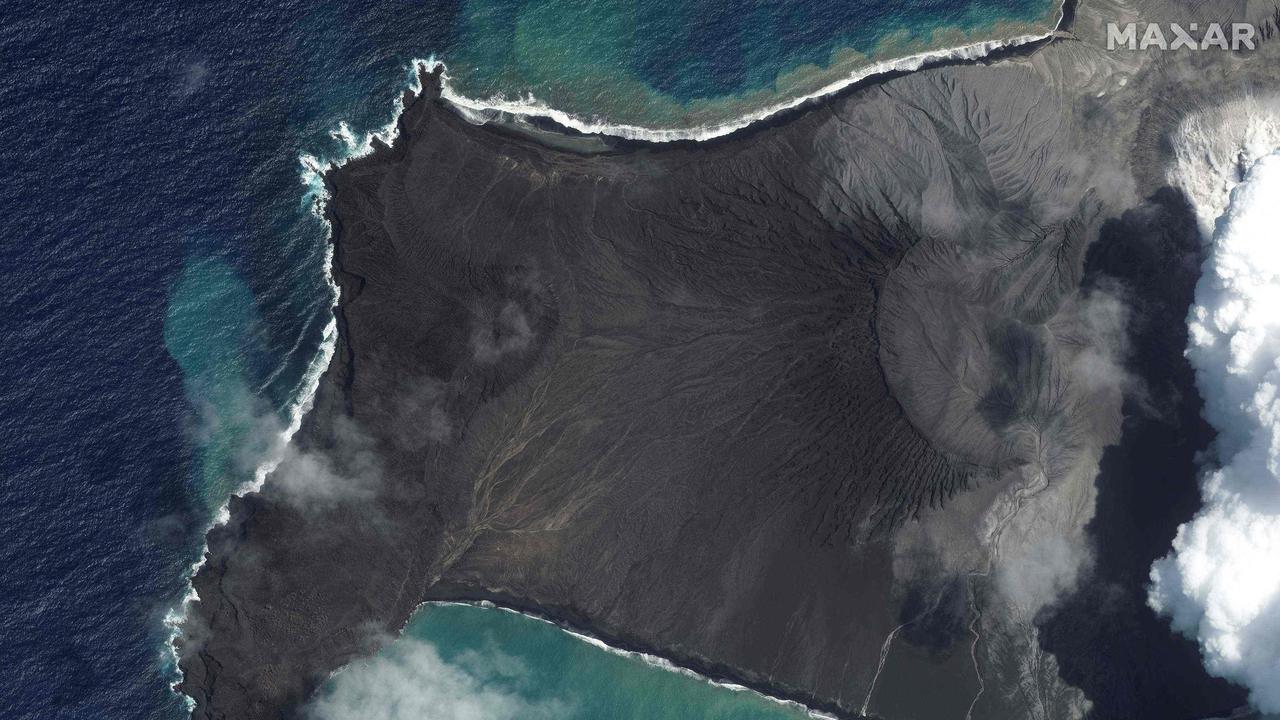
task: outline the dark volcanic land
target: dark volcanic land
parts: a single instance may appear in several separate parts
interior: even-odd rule
[[[989,63],[935,68],[863,87],[724,140],[576,153],[494,127],[469,125],[438,99],[437,77],[426,76],[421,97],[407,97],[397,141],[330,174],[339,345],[293,449],[260,491],[232,501],[230,522],[212,531],[180,646],[185,691],[200,718],[290,718],[331,671],[377,647],[426,599],[485,598],[546,614],[609,640],[846,716],[1011,718],[1109,716],[1106,679],[1091,671],[1074,631],[1090,611],[1080,588],[1142,585],[1094,519],[1094,510],[1127,506],[1094,486],[1124,473],[1097,473],[1105,448],[1121,439],[1122,399],[1146,369],[1130,362],[1127,305],[1152,311],[1134,348],[1167,385],[1192,394],[1177,338],[1189,296],[1179,284],[1160,303],[1124,303],[1143,283],[1086,256],[1100,235],[1157,234],[1142,222],[1195,223],[1188,213],[1123,215],[1156,202],[1166,134],[1189,108],[1164,106],[1170,71],[1144,53],[1106,53],[1093,42],[1066,35],[1028,54]],[[1208,709],[1230,710],[1241,696],[1191,669],[1178,681]],[[1149,648],[1173,640],[1153,617],[1123,625]],[[1188,249],[1170,240],[1141,261],[1165,269]],[[1221,89],[1224,60],[1213,58],[1193,81]],[[1102,15],[1080,8],[1076,33],[1095,39]],[[1113,563],[1093,563],[1094,550],[1118,554]]]

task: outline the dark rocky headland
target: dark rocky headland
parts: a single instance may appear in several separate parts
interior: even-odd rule
[[[1194,449],[1207,441],[1182,351],[1195,266],[1195,219],[1176,189],[1164,188],[1170,135],[1186,114],[1243,93],[1276,88],[1273,42],[1251,53],[1160,54],[1106,50],[1103,24],[1115,17],[1188,20],[1189,7],[1078,6],[1070,33],[988,62],[949,64],[863,85],[718,141],[658,145],[625,142],[591,154],[548,145],[525,133],[467,123],[438,98],[438,78],[426,75],[422,95],[407,97],[396,141],[329,174],[339,344],[292,450],[260,491],[231,501],[230,522],[213,530],[178,649],[196,718],[292,718],[331,671],[376,649],[426,599],[487,599],[552,617],[611,641],[847,717],[927,718],[1194,717],[1239,706],[1244,695],[1187,664],[1188,650],[1141,603],[1142,569],[1195,507]],[[1161,460],[1173,503],[1162,513],[1155,478],[1123,470],[1166,441],[1180,449]],[[1234,4],[1193,10],[1198,19],[1263,18],[1269,10]],[[1154,535],[1131,538],[1111,527],[1134,516],[1140,507]],[[1140,669],[1152,657],[1177,657],[1176,679]],[[1097,651],[1119,659],[1111,670],[1089,662]]]

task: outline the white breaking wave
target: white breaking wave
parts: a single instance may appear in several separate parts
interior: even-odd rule
[[[834,716],[809,707],[795,701],[781,698],[757,691],[739,684],[715,680],[659,656],[624,649],[613,646],[593,636],[568,628],[545,617],[535,614],[521,611],[482,600],[475,602],[453,601],[428,601],[420,604],[415,612],[425,606],[453,606],[476,607],[503,611],[551,625],[579,640],[592,646],[610,653],[642,662],[647,665],[669,672],[678,673],[716,687],[737,692],[746,692],[776,704],[788,707],[804,713],[815,720],[835,720]]]
[[[308,154],[299,156],[302,183],[306,188],[304,202],[309,201],[311,212],[324,224],[326,240],[322,271],[330,291],[327,307],[331,316],[324,330],[318,350],[300,381],[293,402],[287,410],[288,422],[273,439],[252,477],[234,492],[232,496],[242,495],[260,490],[267,477],[284,460],[288,446],[313,404],[321,379],[335,352],[338,336],[336,318],[331,315],[341,292],[331,274],[334,250],[331,225],[324,212],[329,196],[322,177],[326,172],[373,151],[375,139],[390,145],[396,137],[399,118],[403,110],[403,101],[398,97],[394,102],[392,118],[386,126],[357,139],[346,122],[340,122],[332,136],[343,141],[347,152],[335,158],[324,159]],[[206,540],[197,559],[187,572],[188,590],[178,604],[166,613],[163,622],[169,630],[165,651],[175,684],[180,680],[179,659],[175,642],[181,634],[190,604],[198,598],[191,581],[205,564],[208,547]],[[415,61],[413,76],[407,89],[419,95],[422,89],[417,68],[434,68],[435,60]],[[228,498],[215,515],[203,535],[224,524],[230,519]],[[194,700],[188,696],[182,695],[189,709],[194,709]]]
[[[482,100],[468,97],[452,88],[445,64],[433,56],[426,59],[416,58],[407,67],[411,75],[406,90],[417,96],[423,92],[420,73],[441,70],[441,96],[471,122],[482,123],[501,113],[525,117],[545,117],[576,131],[652,142],[699,141],[722,137],[777,114],[878,75],[917,70],[929,63],[950,60],[979,60],[1000,49],[1023,46],[1053,37],[1053,31],[1040,34],[1028,34],[917,53],[868,65],[809,94],[799,95],[724,123],[691,128],[653,128],[612,122],[602,118],[585,119],[550,107],[532,95],[519,99],[491,98]],[[330,274],[333,258],[332,228],[324,212],[329,196],[323,176],[351,160],[369,155],[375,148],[375,141],[391,146],[398,136],[398,124],[404,109],[403,92],[396,95],[390,121],[381,128],[358,137],[343,120],[331,134],[344,145],[344,151],[335,158],[304,154],[299,157],[302,184],[307,188],[303,198],[328,231],[323,270],[331,291],[330,310],[336,304],[340,293]],[[300,383],[297,399],[288,410],[289,422],[268,449],[267,456],[256,469],[253,477],[232,494],[241,495],[260,490],[267,476],[283,461],[288,445],[312,405],[321,378],[335,351],[337,338],[336,319],[329,320],[319,350]],[[175,641],[180,635],[190,604],[198,597],[190,582],[206,562],[207,542],[188,572],[188,590],[180,602],[166,613],[163,622],[169,630],[165,651],[176,681],[181,680]],[[581,639],[614,652],[635,657],[668,670],[685,673],[727,689],[754,692],[742,686],[715,681],[657,657],[618,649],[585,635],[571,633]],[[205,534],[229,521],[229,497],[206,529]],[[799,704],[761,694],[772,701],[799,706],[815,718],[829,717]],[[194,700],[184,695],[188,707],[194,709]],[[1063,15],[1060,3],[1058,24]]]
[[[267,477],[284,459],[289,442],[300,427],[303,417],[311,409],[323,373],[329,364],[336,349],[337,333],[336,319],[331,319],[324,330],[318,353],[312,360],[299,383],[296,400],[288,410],[288,424],[280,430],[267,449],[264,459],[255,469],[254,476],[234,491],[233,496],[242,495],[259,490]],[[198,598],[191,581],[206,562],[207,540],[197,559],[187,571],[188,589],[180,602],[166,613],[163,621],[168,630],[166,650],[176,682],[181,679],[178,667],[179,658],[174,641],[180,636],[190,604]],[[204,536],[230,519],[229,500],[222,505],[204,532]],[[326,251],[325,262],[327,267],[332,263],[332,245]],[[182,695],[190,710],[194,708],[194,701],[188,696]],[[330,281],[334,301],[337,296],[337,287]]]
[[[336,158],[323,158],[309,154],[302,154],[299,159],[302,170],[301,181],[308,189],[305,196],[312,201],[312,210],[325,224],[329,232],[329,252],[332,253],[332,230],[324,213],[324,206],[329,198],[323,177],[326,173],[352,160],[369,155],[375,148],[375,140],[388,146],[392,145],[398,136],[398,124],[404,108],[403,91],[394,98],[390,120],[383,127],[366,133],[358,138],[345,121],[340,121],[331,136],[343,143],[344,149]],[[433,56],[426,59],[414,59],[408,68],[409,80],[405,90],[416,96],[422,93],[421,72],[432,72],[445,66]],[[326,258],[326,277],[330,270],[332,257]],[[335,303],[338,290],[335,286]]]
[[[1174,629],[1198,642],[1208,671],[1249,688],[1251,702],[1262,712],[1280,712],[1280,151],[1256,161],[1231,193],[1229,206],[1217,223],[1188,320],[1191,335],[1187,352],[1205,403],[1204,416],[1219,432],[1215,447],[1217,467],[1206,473],[1202,481],[1203,507],[1193,520],[1179,528],[1171,553],[1152,565],[1149,601],[1153,609],[1170,617]]]
[[[934,62],[980,60],[999,50],[1019,47],[1049,39],[1057,33],[1056,29],[1037,34],[1021,34],[1003,38],[985,40],[953,47],[932,49],[876,62],[862,67],[811,92],[788,97],[758,110],[720,123],[684,128],[650,127],[620,122],[598,116],[584,117],[555,108],[530,93],[514,99],[499,95],[482,98],[469,97],[454,88],[446,63],[434,56],[412,59],[409,68],[413,76],[409,90],[418,95],[422,92],[419,72],[441,71],[441,97],[470,122],[482,124],[502,114],[526,118],[547,118],[566,128],[586,134],[602,135],[649,142],[704,141],[722,137],[813,100],[831,95],[852,85],[874,77],[891,73],[916,71]],[[402,99],[397,97],[392,120],[381,129],[357,139],[344,121],[332,134],[346,145],[348,151],[335,161],[322,160],[310,155],[303,155],[304,180],[318,196],[323,192],[323,175],[327,170],[372,152],[374,138],[390,146],[398,135],[398,120],[404,109]],[[1058,3],[1055,28],[1062,23],[1064,3]]]
[[[500,113],[526,117],[548,118],[565,127],[587,134],[596,134],[650,142],[703,141],[722,137],[818,98],[825,97],[866,79],[889,73],[915,71],[930,63],[951,60],[979,60],[998,50],[1018,47],[1051,38],[1055,31],[1038,34],[1024,34],[1001,39],[988,40],[955,47],[930,50],[878,62],[861,68],[812,92],[791,97],[756,111],[722,123],[686,128],[658,128],[622,123],[599,117],[582,117],[554,108],[531,94],[515,99],[500,96],[478,99],[463,95],[452,86],[446,69],[442,75],[441,96],[459,109],[469,121],[478,122]],[[415,66],[444,66],[434,59],[429,61],[415,60]]]

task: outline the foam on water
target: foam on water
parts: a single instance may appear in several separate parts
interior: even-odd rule
[[[298,157],[301,168],[300,180],[305,188],[301,202],[322,224],[325,230],[324,275],[331,293],[327,307],[332,311],[339,297],[339,290],[331,274],[334,249],[331,225],[324,212],[329,197],[323,175],[353,159],[365,156],[373,151],[375,140],[389,145],[394,142],[403,105],[402,95],[394,101],[392,119],[382,128],[369,132],[358,139],[345,121],[341,121],[333,134],[346,147],[346,152],[337,157],[322,159],[309,153]],[[312,407],[321,379],[335,352],[338,335],[336,317],[330,317],[317,352],[303,375],[287,412],[288,422],[271,444],[265,456],[257,466],[252,476],[231,495],[243,495],[260,490],[267,477],[280,465],[288,444],[301,426],[302,420]],[[179,659],[175,642],[179,637],[189,606],[198,596],[191,582],[207,560],[207,540],[187,574],[188,589],[181,601],[165,615],[164,623],[169,629],[165,652],[166,665],[171,667],[175,684],[180,681]],[[204,535],[229,521],[229,496],[205,530]],[[418,73],[414,71],[407,90],[419,95],[422,89]],[[434,59],[415,62],[411,68],[434,67]],[[187,707],[194,708],[194,700],[183,694]]]
[[[786,98],[764,108],[725,122],[689,128],[672,128],[650,127],[616,122],[600,117],[581,117],[552,107],[531,94],[521,98],[492,97],[480,99],[463,95],[454,88],[446,71],[442,76],[442,97],[465,112],[466,117],[474,122],[484,119],[487,114],[504,113],[517,116],[548,118],[565,127],[587,134],[597,134],[650,142],[703,141],[723,137],[813,100],[827,96],[870,78],[891,73],[914,71],[934,63],[957,60],[970,61],[982,59],[999,50],[1019,47],[1045,40],[1053,36],[1055,31],[1038,34],[1023,34],[1007,38],[982,41],[956,47],[924,51],[868,65],[815,91]],[[445,65],[434,59],[427,61],[415,60],[415,65],[430,69]]]
[[[557,643],[548,639],[529,638],[516,631],[516,655],[508,657],[501,643],[496,648],[484,638],[489,632],[510,633],[512,628],[504,630],[502,620],[484,615],[454,618],[445,623],[450,629],[461,625],[461,649],[458,639],[436,633],[431,624],[433,609],[465,609],[469,611],[497,612],[551,628],[576,642],[635,663],[625,676],[612,675],[619,670],[605,670],[603,676],[584,677],[584,682],[607,682],[625,697],[638,696],[654,688],[645,677],[664,683],[651,673],[680,675],[697,683],[690,685],[659,685],[663,691],[681,693],[667,699],[675,712],[723,712],[722,702],[694,691],[700,686],[742,695],[747,704],[736,709],[755,717],[754,707],[772,717],[810,717],[821,720],[831,720],[833,716],[793,701],[771,696],[737,684],[709,678],[661,657],[613,646],[592,635],[572,629],[542,616],[501,606],[488,601],[467,602],[447,601],[421,602],[402,636],[381,651],[370,662],[403,661],[425,642],[441,655],[452,652],[463,665],[477,663],[486,666],[508,665],[513,657],[519,662],[531,659],[521,655],[521,646],[527,654],[532,643],[541,652],[550,652],[550,662],[565,662],[560,671],[571,671],[585,658],[557,650]],[[413,702],[407,697],[392,697],[399,693],[415,696],[419,690],[396,684],[382,684],[369,676],[369,668],[356,664],[333,672],[317,700],[316,715],[333,720],[347,716],[333,708],[348,705],[343,702],[332,702],[336,696],[363,697],[375,694],[387,701],[387,706],[396,707]],[[534,696],[525,700],[547,702],[550,698],[537,698],[536,694],[553,690],[534,686]],[[594,717],[589,707],[584,716],[577,710],[561,712],[563,716]],[[612,708],[617,700],[604,702]],[[388,666],[380,665],[380,670],[389,670]],[[348,671],[355,673],[355,678],[347,675]],[[548,662],[547,656],[538,662]]]
[[[266,457],[256,468],[252,478],[243,483],[232,495],[243,495],[259,490],[267,477],[282,461],[286,447],[300,427],[305,414],[311,409],[323,373],[331,360],[336,347],[337,335],[336,320],[331,319],[325,329],[318,353],[309,365],[299,385],[296,402],[291,405],[288,412],[289,422],[272,443]],[[180,680],[177,649],[175,643],[179,636],[190,604],[198,598],[191,581],[207,561],[207,543],[202,547],[199,558],[190,566],[187,574],[188,590],[180,602],[165,615],[164,623],[170,630],[166,645],[168,665],[172,668],[175,683]],[[229,519],[229,500],[221,505],[203,534],[207,537],[208,532],[225,524]],[[189,707],[194,709],[194,701],[188,696],[182,695]],[[326,266],[333,260],[331,246],[326,255]],[[337,286],[332,284],[335,303],[337,296]]]
[[[553,108],[532,95],[514,99],[498,96],[482,99],[469,97],[455,90],[444,62],[433,56],[413,59],[407,67],[406,91],[419,96],[423,90],[420,72],[441,71],[441,96],[471,122],[482,123],[501,113],[529,118],[549,118],[564,127],[587,134],[597,134],[650,142],[703,141],[723,137],[810,101],[836,93],[849,86],[880,75],[913,71],[934,63],[956,60],[979,60],[998,50],[1023,46],[1050,38],[1053,32],[1026,34],[919,52],[865,66],[812,92],[784,98],[766,107],[725,122],[689,128],[648,127],[617,122],[601,117],[582,117]],[[300,179],[305,189],[300,202],[325,226],[324,272],[331,294],[328,307],[332,310],[340,293],[330,273],[333,260],[332,228],[324,212],[329,196],[324,180],[325,174],[356,158],[367,156],[380,144],[394,145],[404,104],[404,91],[393,99],[391,119],[381,128],[359,135],[345,121],[339,122],[331,134],[344,150],[333,157],[306,153],[299,155]],[[269,474],[281,463],[285,450],[314,401],[319,382],[335,351],[337,338],[336,319],[330,318],[316,355],[305,372],[287,412],[288,420],[252,476],[232,494],[242,495],[259,490]],[[619,649],[589,635],[567,630],[572,636],[610,652],[634,658],[653,666],[693,677],[728,690],[754,693],[775,702],[800,708],[815,718],[830,717],[794,702],[757,693],[740,685],[715,681],[660,657]],[[188,590],[180,602],[163,618],[169,632],[164,653],[176,683],[180,678],[175,640],[179,637],[190,603],[198,597],[190,582],[206,562],[207,543],[188,570]],[[229,504],[222,503],[205,533],[229,521]],[[189,707],[194,707],[193,699],[183,696]],[[519,613],[546,622],[545,618]]]
[[[679,665],[663,657],[613,646],[600,639],[581,631],[571,629],[546,617],[502,606],[486,601],[472,603],[442,602],[424,603],[424,605],[470,605],[503,611],[548,624],[587,644],[615,655],[640,661],[649,666],[686,676],[716,687],[736,692],[745,692],[777,704],[801,711],[813,718],[824,720],[836,720],[833,716],[808,707],[800,703],[766,694],[736,683],[713,679],[688,668]]]

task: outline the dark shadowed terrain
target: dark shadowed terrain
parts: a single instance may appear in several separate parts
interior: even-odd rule
[[[1193,279],[1179,258],[1195,233],[1176,197],[1156,196],[1130,162],[1158,163],[1158,150],[1134,140],[1150,125],[1146,59],[1105,54],[1090,42],[1068,37],[996,63],[940,67],[866,86],[723,140],[699,144],[627,145],[589,155],[462,119],[439,100],[434,76],[407,103],[396,142],[329,175],[341,339],[295,448],[260,491],[232,501],[230,523],[213,531],[182,645],[185,691],[201,718],[270,718],[298,714],[310,692],[333,670],[373,649],[425,599],[488,599],[546,614],[610,640],[845,716],[1032,718],[1142,716],[1151,698],[1200,713],[1230,710],[1239,694],[1203,676],[1188,645],[1171,643],[1142,604],[1141,574],[1195,505],[1191,455],[1203,440],[1176,333]],[[1168,472],[1181,473],[1175,507],[1143,505],[1160,469],[1139,487],[1108,482],[1129,474],[1148,443],[1172,443]],[[1134,366],[1155,369],[1146,386],[1175,424],[1138,420]],[[1176,683],[1141,667],[1169,647],[1176,656]],[[1146,513],[1138,537],[1114,529],[1132,514]],[[1089,624],[1091,604],[1106,601],[1103,623]],[[1104,650],[1131,635],[1163,639]],[[1115,666],[1089,667],[1095,652],[1109,652]],[[1130,235],[1145,244],[1113,262]],[[1095,31],[1099,16],[1083,14],[1081,34]],[[1125,546],[1113,561],[1093,554]]]
[[[1123,282],[1136,320],[1131,326],[1132,347],[1129,364],[1142,385],[1125,401],[1126,423],[1122,442],[1104,451],[1099,470],[1097,507],[1088,532],[1097,552],[1092,574],[1043,621],[1043,646],[1058,658],[1065,680],[1087,691],[1099,718],[1202,718],[1246,703],[1243,692],[1223,681],[1205,683],[1198,648],[1188,639],[1171,634],[1146,603],[1146,585],[1152,561],[1166,553],[1179,524],[1189,520],[1199,505],[1195,455],[1208,449],[1213,432],[1200,415],[1202,403],[1194,385],[1193,371],[1181,352],[1187,345],[1187,328],[1181,321],[1191,304],[1202,255],[1193,212],[1180,192],[1164,187],[1143,204],[1105,226],[1089,255],[1086,283]]]

